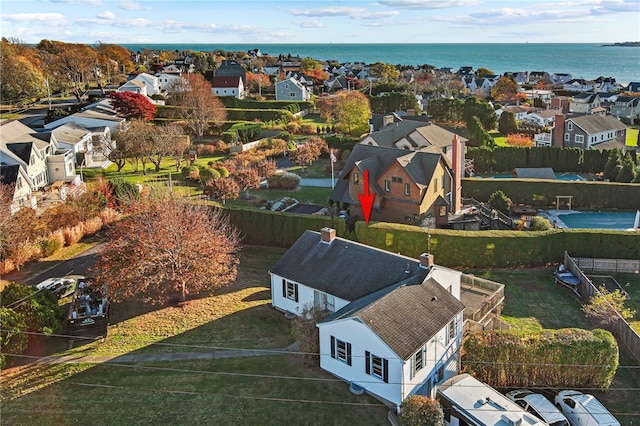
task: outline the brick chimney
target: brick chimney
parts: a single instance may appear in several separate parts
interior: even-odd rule
[[[434,257],[432,254],[426,253],[422,253],[420,256],[420,267],[424,268],[429,269],[434,265]]]
[[[332,242],[336,235],[336,233],[335,229],[325,227],[323,228],[322,228],[320,232],[321,234],[321,242],[326,243],[328,244]]]
[[[464,162],[461,143],[458,135],[454,135],[452,143],[452,156],[453,178],[452,187],[453,197],[452,201],[453,213],[460,211],[461,207],[462,175],[463,177]]]
[[[565,114],[556,114],[555,119],[554,126],[552,130],[552,146],[559,147],[563,147],[564,145],[565,118]]]

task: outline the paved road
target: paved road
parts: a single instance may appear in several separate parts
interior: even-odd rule
[[[57,262],[50,262],[50,267],[43,272],[39,272],[34,274],[29,274],[29,268],[23,270],[11,272],[3,275],[3,279],[10,281],[18,282],[30,285],[35,285],[43,281],[48,278],[55,277],[62,277],[75,274],[80,275],[85,275],[88,269],[94,265],[97,259],[99,253],[103,246],[103,242],[85,251],[73,258],[65,261]]]

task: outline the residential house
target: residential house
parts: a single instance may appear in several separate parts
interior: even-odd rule
[[[300,72],[293,72],[291,71],[286,73],[285,79],[293,78],[306,87],[311,95],[313,92],[314,79]]]
[[[571,99],[570,97],[564,96],[555,96],[550,99],[550,108],[555,109],[559,109],[565,114],[569,112],[569,106]]]
[[[413,120],[414,117],[401,117],[396,114],[388,114],[381,117],[385,125],[379,130],[371,132],[360,141],[358,144],[393,148],[411,151],[419,150],[433,146],[438,147],[451,160],[452,148],[454,133],[438,125],[420,120]],[[467,138],[460,138],[461,143],[466,144]]]
[[[215,76],[212,80],[212,87],[211,92],[217,96],[229,96],[241,99],[245,98],[245,90],[242,78],[239,76]]]
[[[507,111],[513,113],[517,121],[525,119],[523,118],[532,111],[532,108],[527,105],[507,105],[495,111],[498,118],[501,116],[502,112]]]
[[[364,217],[358,195],[367,192],[375,195],[370,218],[374,221],[405,223],[420,225],[426,220],[435,220],[437,225],[445,225],[448,221],[448,212],[459,209],[459,179],[454,180],[454,171],[449,160],[439,147],[434,146],[415,151],[360,144],[356,144],[343,169],[329,198],[344,208],[349,210],[351,216]],[[454,144],[452,155],[460,165],[456,170],[462,169],[462,161],[460,157],[460,144]],[[365,189],[365,172],[368,177],[368,185]]]
[[[435,386],[458,372],[464,306],[460,300],[462,273],[434,264],[432,255],[423,254],[419,261],[337,237],[334,229],[324,228],[320,232],[306,231],[270,270],[272,303],[275,308],[293,315],[301,315],[304,307],[319,306],[326,308],[331,314],[318,323],[321,368],[349,383],[353,391],[366,392],[393,406],[398,406],[411,394],[434,395]]]
[[[24,182],[30,185],[31,191],[35,191],[44,187],[50,183],[47,171],[47,156],[50,151],[50,147],[48,143],[35,136],[35,132],[29,127],[17,120],[13,120],[0,123],[0,147],[1,161],[2,165],[11,166],[19,166],[24,169],[24,173],[20,172],[15,176],[22,176],[25,174],[30,178]]]
[[[475,75],[466,74],[462,74],[461,81],[463,88],[467,89],[470,93],[475,93],[478,89],[478,85],[476,80]]]
[[[232,60],[224,60],[222,62],[217,70],[215,70],[215,77],[239,77],[242,79],[243,87],[247,87],[246,76],[246,71],[244,67],[236,61]]]
[[[529,74],[527,82],[531,84],[535,84],[542,80],[549,81],[551,81],[551,77],[549,73],[544,71],[531,71]]]
[[[592,80],[577,79],[573,79],[563,85],[563,89],[568,91],[577,92],[593,92],[596,87],[596,82]]]
[[[74,162],[74,166],[79,166],[85,159],[84,157],[89,153],[93,151],[93,136],[91,131],[73,122],[64,124],[52,130],[51,134],[55,137],[53,141],[57,149],[64,150],[70,150],[73,154]]]
[[[619,88],[614,77],[607,77],[599,76],[595,81],[597,86],[597,90],[601,92],[608,92],[617,91]]]
[[[547,105],[551,103],[551,99],[554,97],[554,93],[552,90],[536,89],[529,90],[522,90],[518,93],[523,93],[527,99],[533,99],[531,100],[539,99],[545,104]]]
[[[8,186],[13,193],[10,208],[11,215],[24,207],[32,206],[32,191],[33,184],[24,167],[18,164],[7,165],[3,161],[0,165],[0,184]]]
[[[552,127],[556,116],[562,112],[560,110],[552,109],[542,110],[533,111],[525,115],[522,120],[523,122],[528,124],[533,125],[540,127]]]
[[[119,92],[131,92],[146,96],[147,96],[147,87],[144,82],[139,80],[133,79],[128,81],[122,85],[116,90]]]
[[[610,115],[604,116],[592,114],[590,115],[579,116],[568,118],[565,121],[556,117],[556,129],[562,130],[564,147],[576,147],[586,149],[607,149],[618,148],[622,150],[626,150],[626,132],[627,126],[619,120]]]
[[[565,73],[552,73],[550,77],[550,78],[554,85],[563,85],[568,82],[572,80],[572,78],[571,74]]]
[[[640,82],[629,82],[626,88],[626,90],[627,92],[636,93],[640,92]]]
[[[162,93],[166,93],[166,92],[170,91],[175,82],[182,78],[180,73],[169,73],[163,71],[157,75],[159,82],[159,86]]]
[[[342,89],[348,89],[350,84],[347,79],[344,75],[339,75],[337,76],[331,77],[325,80],[323,84],[326,92],[333,92]]]
[[[157,94],[161,94],[160,83],[159,78],[153,75],[144,72],[137,75],[132,81],[136,81],[141,83],[145,85],[146,89],[146,95],[150,97]]]
[[[601,100],[597,93],[596,94],[588,93],[581,93],[576,95],[571,99],[569,107],[569,112],[576,114],[591,114],[593,109],[597,108],[601,106]]]
[[[302,84],[297,80],[293,78],[289,78],[275,83],[275,90],[276,100],[306,101],[310,99],[311,93],[308,88],[308,87]]]
[[[618,96],[613,104],[610,108],[610,114],[626,124],[633,125],[640,119],[640,96]]]
[[[66,116],[54,121],[45,124],[44,128],[50,130],[67,123],[75,123],[87,129],[108,127],[111,132],[125,125],[125,118],[118,116],[111,104],[111,99],[105,99],[96,103],[89,105],[79,112]]]
[[[505,72],[502,77],[506,77],[513,78],[516,83],[520,86],[524,84],[528,83],[528,72],[524,71],[525,72]]]

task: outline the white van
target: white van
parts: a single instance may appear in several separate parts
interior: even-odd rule
[[[619,422],[596,398],[589,394],[584,394],[578,391],[572,390],[563,390],[556,395],[555,400],[556,405],[563,413],[569,421],[572,426],[620,426]]]

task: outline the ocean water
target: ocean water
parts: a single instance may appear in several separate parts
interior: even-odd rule
[[[275,56],[279,54],[313,58],[319,60],[335,60],[341,63],[357,61],[367,63],[383,62],[395,65],[431,65],[437,68],[450,67],[456,71],[463,66],[470,66],[475,69],[484,67],[498,74],[521,71],[545,71],[550,73],[568,73],[574,78],[595,79],[601,76],[615,78],[618,83],[626,84],[631,81],[640,81],[640,47],[605,46],[601,44],[540,44],[536,43],[506,44],[259,44],[210,44],[121,44],[132,51],[138,51],[144,48],[155,50],[234,51],[245,51],[258,48],[264,54]]]

